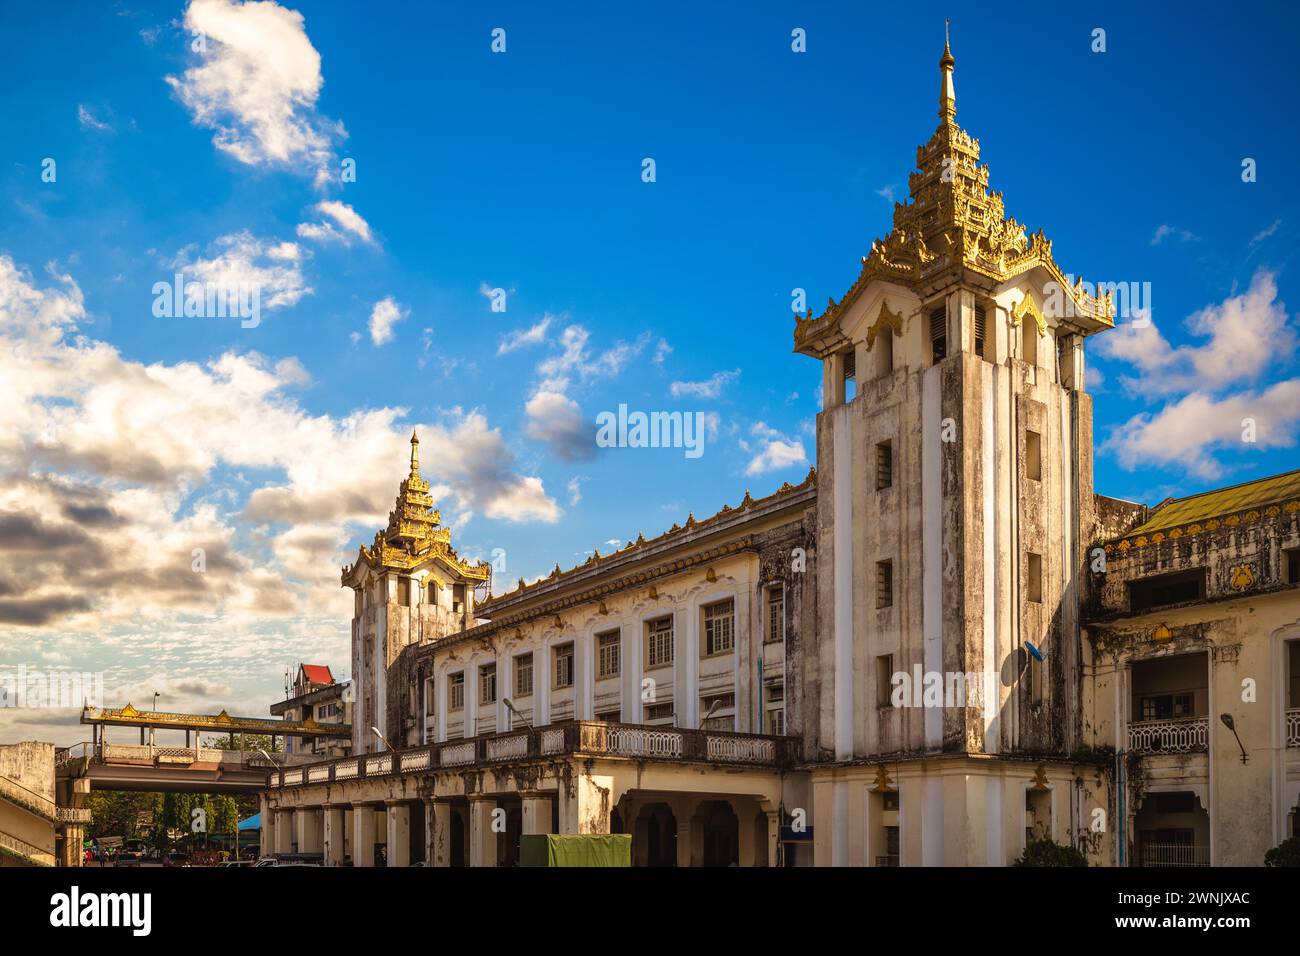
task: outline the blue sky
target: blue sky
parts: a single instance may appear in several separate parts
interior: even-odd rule
[[[1294,468],[1300,389],[1295,358],[1296,133],[1290,76],[1296,15],[1285,5],[1251,15],[1194,6],[1089,5],[1085,12],[976,5],[746,4],[566,5],[560,14],[529,4],[72,3],[67,14],[11,5],[0,16],[0,322],[13,360],[0,366],[10,407],[0,415],[0,510],[17,526],[68,537],[68,555],[43,555],[57,580],[96,554],[90,591],[34,580],[14,549],[0,596],[0,663],[107,670],[112,699],[164,684],[175,708],[222,705],[260,712],[300,656],[347,668],[347,601],[336,574],[383,520],[404,470],[411,427],[426,435],[424,463],[463,553],[486,558],[504,548],[507,582],[583,561],[585,554],[803,478],[813,458],[819,367],[792,352],[790,290],[803,287],[816,307],[848,289],[934,125],[944,16],[951,17],[959,123],[976,137],[1011,216],[1047,234],[1064,269],[1093,280],[1150,282],[1154,328],[1093,341],[1097,491],[1147,502]],[[593,451],[581,429],[622,402],[634,409],[704,411],[712,422],[704,456],[691,461],[678,450]],[[261,322],[154,317],[152,288],[181,268],[205,276],[257,275],[264,283]],[[195,546],[213,559],[201,586],[171,577]],[[483,289],[506,289],[506,312],[493,312]],[[1258,420],[1259,441],[1239,441],[1244,416]],[[793,28],[807,30],[807,53],[791,52]],[[1243,158],[1257,160],[1257,182],[1242,183]],[[492,29],[506,30],[506,53],[491,52]],[[644,158],[655,159],[656,182],[641,181]],[[340,162],[351,159],[356,181],[339,182]],[[1092,52],[1094,28],[1105,29],[1106,52]],[[55,159],[56,181],[42,182],[44,159]]]

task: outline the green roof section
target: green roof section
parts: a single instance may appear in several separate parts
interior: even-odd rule
[[[1170,529],[1194,522],[1207,520],[1300,498],[1300,469],[1282,474],[1173,500],[1158,508],[1145,523],[1122,536],[1127,537]]]

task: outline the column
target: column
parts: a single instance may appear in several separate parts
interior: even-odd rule
[[[729,802],[738,822],[737,866],[742,867],[755,867],[755,851],[756,847],[755,832],[755,818],[747,799],[736,799]]]
[[[324,850],[326,866],[341,866],[345,858],[345,808],[337,805],[327,805],[324,809]]]
[[[406,868],[410,866],[410,809],[408,804],[402,801],[388,801],[387,806],[387,867]]]
[[[262,794],[260,798],[260,839],[259,856],[269,856],[275,852],[275,812],[271,807],[267,794]]]
[[[321,812],[319,808],[303,808],[298,811],[296,816],[298,853],[322,853],[322,825]]]
[[[522,792],[521,796],[522,804],[522,833],[526,835],[547,834],[551,833],[552,815],[552,798],[550,793],[544,792]]]
[[[353,804],[353,829],[352,852],[354,867],[375,867],[376,825],[374,807],[367,804]]]
[[[434,867],[450,867],[451,828],[452,820],[450,801],[433,798],[425,798],[426,839],[427,843],[426,860]]]
[[[608,834],[610,830],[610,812],[613,807],[613,781],[611,776],[596,776],[584,773],[575,773],[570,787],[561,784],[558,792],[560,832],[568,834]]]
[[[470,797],[470,867],[495,867],[497,863],[497,834],[493,827],[496,800],[486,796]]]
[[[779,866],[778,857],[781,819],[779,810],[767,810],[765,814],[767,825],[767,867],[775,867]]]
[[[292,852],[293,828],[293,811],[289,809],[277,809],[276,814],[275,829],[275,854],[287,854]]]

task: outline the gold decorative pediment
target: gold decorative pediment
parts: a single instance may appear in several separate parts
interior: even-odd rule
[[[868,349],[873,347],[874,341],[878,334],[884,331],[892,331],[895,336],[902,336],[903,319],[900,313],[891,312],[888,307],[887,300],[882,299],[880,309],[876,320],[867,331],[866,342]]]
[[[1047,326],[1045,317],[1033,298],[1032,292],[1027,291],[1020,302],[1010,310],[1010,325],[1019,326],[1026,315],[1032,316],[1037,326],[1040,337],[1047,334]]]

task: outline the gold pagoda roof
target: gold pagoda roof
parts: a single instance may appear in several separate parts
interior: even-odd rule
[[[410,473],[400,484],[394,508],[390,513],[387,528],[376,533],[371,547],[361,546],[356,563],[343,568],[341,577],[344,587],[356,567],[362,564],[378,569],[409,570],[432,559],[437,559],[455,569],[462,577],[475,581],[487,581],[490,576],[490,565],[482,561],[472,563],[460,558],[450,543],[450,529],[441,526],[441,514],[433,506],[429,483],[419,474],[419,436],[413,432],[411,439]]]
[[[1206,529],[1213,521],[1215,526],[1258,520],[1262,517],[1275,517],[1283,511],[1290,513],[1300,510],[1300,469],[1293,471],[1224,488],[1212,490],[1178,499],[1168,499],[1154,509],[1146,521],[1121,537],[1127,539],[1148,538],[1155,534],[1180,528],[1184,534]]]
[[[1090,295],[1082,278],[1072,283],[1052,258],[1052,243],[1041,231],[1028,235],[1025,226],[1005,214],[1002,192],[989,192],[989,168],[980,164],[980,143],[955,123],[956,108],[952,77],[955,61],[946,41],[941,61],[940,123],[927,143],[917,148],[916,170],[909,175],[909,202],[895,203],[892,228],[883,239],[874,240],[855,283],[837,303],[832,297],[822,315],[795,316],[795,351],[816,351],[812,340],[831,327],[873,280],[889,281],[918,291],[964,270],[999,284],[1040,266],[1074,301],[1075,314],[1102,327],[1113,327],[1114,307],[1108,292],[1101,296]]]

